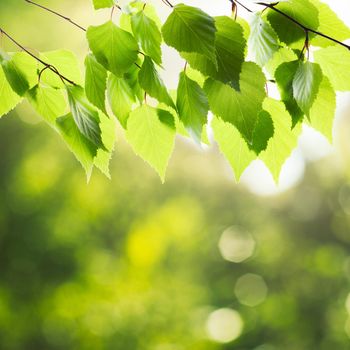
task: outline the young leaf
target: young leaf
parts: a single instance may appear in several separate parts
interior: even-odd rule
[[[74,121],[71,113],[56,119],[56,126],[58,131],[67,145],[70,150],[75,156],[85,170],[88,178],[90,177],[94,162],[94,159],[97,153],[97,147],[81,133]]]
[[[162,102],[170,106],[175,108],[175,106],[167,90],[167,89],[157,71],[153,62],[149,57],[145,56],[144,61],[140,70],[139,75],[139,81],[140,85],[145,91],[148,95],[156,99],[160,102]]]
[[[331,9],[328,5],[318,0],[309,0],[318,9],[319,13],[319,20],[320,24],[318,28],[319,32],[330,35],[340,41],[343,41],[350,38],[350,30],[338,17]],[[327,47],[336,45],[336,43],[320,36],[316,36],[310,41],[313,46]]]
[[[298,137],[301,131],[301,123],[292,129],[291,118],[286,110],[284,104],[281,102],[268,98],[264,100],[263,106],[264,110],[268,112],[272,117],[274,128],[274,135],[268,142],[267,148],[261,153],[259,157],[266,165],[270,170],[276,183],[278,182],[280,171],[287,158],[291,155],[292,151],[297,145]]]
[[[229,162],[233,170],[235,175],[236,181],[240,181],[239,180],[244,171],[251,162],[256,158],[256,154],[250,149],[246,141],[242,136],[235,126],[230,123],[228,123],[219,118],[214,117],[211,124],[214,133],[214,137],[217,142],[221,152],[226,158]]]
[[[318,94],[310,110],[309,117],[311,126],[320,132],[332,143],[332,136],[333,124],[335,116],[336,102],[336,94],[327,77],[324,75],[322,81],[320,85]]]
[[[17,67],[21,68],[20,69],[23,73],[27,82],[28,82],[29,86],[30,89],[37,85],[38,81],[38,68],[43,66],[40,64],[32,57],[25,52],[17,52],[11,55],[11,59]]]
[[[71,151],[82,165],[86,172],[88,178],[90,177],[92,170],[95,157],[97,153],[97,146],[94,144],[81,133],[76,124],[71,113],[57,119],[56,124],[57,128],[67,145]]]
[[[14,61],[10,56],[0,53],[0,60],[2,68],[7,80],[14,92],[20,96],[22,96],[28,91],[30,87],[29,83],[25,74],[22,70]]]
[[[104,148],[101,136],[101,130],[99,125],[100,121],[99,114],[97,110],[90,104],[85,95],[82,87],[78,86],[67,86],[68,99],[72,115],[75,122],[80,132],[90,141],[95,145],[100,148]]]
[[[73,52],[63,49],[61,50],[52,51],[40,53],[40,58],[49,64],[55,67],[60,73],[76,83],[77,84],[82,85],[83,81],[80,68],[80,63],[76,56]],[[47,69],[41,76],[41,82],[56,88],[64,88],[65,85],[57,74]]]
[[[139,74],[140,68],[139,68],[142,63],[139,59],[137,62],[138,66],[134,65],[125,73],[123,77],[128,84],[132,90],[132,91],[139,101],[142,103],[144,99],[144,91],[140,85],[139,80]]]
[[[299,66],[299,60],[287,62],[281,64],[276,70],[274,75],[277,83],[281,98],[284,103],[287,110],[292,118],[292,123],[293,127],[303,118],[304,114],[298,105],[294,97],[293,92],[293,82],[294,78]]]
[[[87,37],[89,44],[91,50],[99,63],[117,76],[121,76],[136,62],[138,53],[138,46],[136,41],[130,33],[121,29],[115,25],[112,21],[109,21],[104,24],[99,26],[90,26],[87,31]]]
[[[269,24],[262,18],[260,14],[255,14],[251,22],[251,30],[249,39],[248,44],[249,50],[255,62],[259,64],[260,66],[264,66],[272,57],[279,48],[278,38],[277,35]]]
[[[273,7],[286,14],[306,27],[315,30],[317,30],[319,26],[318,9],[308,0],[291,0],[279,3]],[[290,45],[302,39],[305,39],[305,34],[304,30],[287,18],[274,10],[269,9],[267,17],[273,28],[280,40],[288,45]]]
[[[101,112],[100,115],[100,121],[101,135],[102,139],[105,149],[100,149],[102,148],[97,149],[97,153],[94,161],[94,165],[105,175],[110,179],[110,173],[109,168],[110,162],[114,148],[116,137],[115,123],[114,119],[109,118]]]
[[[236,86],[239,86],[239,77],[244,59],[246,41],[243,35],[243,28],[231,18],[225,16],[215,17],[215,22],[217,30],[215,41],[215,49],[217,60],[217,66],[205,56],[197,53],[181,53],[182,57],[188,61],[192,68],[196,69],[205,75],[224,82],[230,82]]]
[[[257,122],[255,126],[253,136],[253,140],[251,148],[256,154],[260,154],[264,150],[267,148],[268,142],[274,135],[274,127],[272,119],[270,114],[266,111],[262,110],[259,114]]]
[[[21,97],[16,94],[12,89],[6,78],[6,77],[1,66],[0,67],[0,117],[7,114],[9,112],[16,107],[17,104],[21,101]]]
[[[309,111],[317,95],[322,78],[322,72],[320,66],[317,64],[309,62],[300,62],[297,70],[293,80],[293,95],[298,105],[303,112],[309,117]]]
[[[105,68],[101,65],[100,65],[92,54],[86,55],[85,64],[86,69],[85,82],[85,89],[86,95],[90,102],[106,114],[105,101],[105,95],[107,83],[107,72]]]
[[[213,113],[223,119],[224,121],[229,122],[236,126],[237,128],[250,144],[252,141],[254,129],[260,112],[262,108],[262,103],[266,95],[265,88],[266,79],[259,66],[251,62],[245,62],[242,67],[240,86],[240,91],[237,91],[230,86],[209,78],[204,85],[204,89],[208,97],[210,107]]]
[[[194,81],[189,78],[183,71],[180,75],[179,83],[177,91],[177,107],[180,119],[190,134],[196,142],[200,144],[203,127],[207,121],[207,116],[209,108],[207,97],[201,87]]]
[[[119,78],[112,74],[111,73],[108,79],[107,90],[107,95],[109,103],[113,113],[117,118],[123,127],[126,128],[128,118],[132,108],[132,105],[136,102],[136,98],[135,94],[130,86],[127,81],[123,78]]]
[[[207,56],[216,66],[217,62],[215,52],[215,33],[216,31],[214,19],[200,9],[182,4],[174,6],[173,11],[163,26],[162,31],[164,39],[167,45],[173,47],[180,52],[195,52]]]
[[[161,52],[161,46],[162,38],[161,33],[156,23],[152,19],[147,16],[143,10],[142,10],[132,16],[131,19],[132,30],[136,39],[137,39],[141,46],[141,47],[145,54],[152,58],[153,61],[160,65],[162,63]]]
[[[338,46],[332,46],[327,48],[321,49],[314,52],[314,56],[315,62],[321,66],[323,74],[327,76],[331,83],[334,89],[338,91],[350,91],[350,51],[344,47]]]
[[[43,84],[38,84],[27,92],[27,98],[38,114],[42,116],[45,120],[51,124],[54,123],[57,118],[64,115],[67,109],[67,105],[62,91]]]
[[[113,7],[115,5],[115,1],[113,0],[93,0],[93,3],[94,9],[109,8]]]
[[[132,112],[129,117],[127,125],[126,137],[128,141],[132,146],[136,154],[137,154],[144,159],[157,171],[163,182],[165,177],[166,168],[174,146],[175,133],[175,129],[171,128],[167,123],[163,123],[159,118],[157,110],[147,105],[143,105]]]
[[[293,50],[292,50],[288,48],[284,47],[278,50],[269,61],[265,66],[266,69],[268,73],[269,73],[271,77],[274,77],[277,69],[281,64],[289,62],[298,60],[298,57]]]

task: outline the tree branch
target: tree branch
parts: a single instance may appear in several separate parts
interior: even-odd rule
[[[279,2],[272,4],[261,2],[256,2],[255,4],[268,8],[278,13],[286,18],[301,28],[306,32],[304,33],[308,33],[310,32],[329,40],[334,42],[350,50],[350,46],[330,36],[318,31],[308,27],[304,25],[286,13],[282,11],[275,7],[278,3]],[[231,3],[235,3],[239,5],[251,13],[253,12],[252,10],[248,8],[243,4],[239,1],[235,0],[229,0]]]
[[[169,0],[162,0],[163,3],[172,8],[174,7],[170,2]]]
[[[52,65],[44,61],[32,53],[30,51],[20,44],[12,37],[6,32],[1,28],[0,29],[0,33],[3,34],[18,47],[44,66],[45,68],[50,70],[54,73],[60,77],[60,79],[65,81],[73,85],[77,85],[75,82],[67,78],[63,75]]]
[[[26,2],[33,5],[38,7],[55,15],[69,22],[80,29],[84,31],[86,31],[86,29],[80,25],[69,18],[49,8],[39,4],[31,0],[23,0]]]

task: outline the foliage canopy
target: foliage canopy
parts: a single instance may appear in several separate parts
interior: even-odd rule
[[[19,52],[0,51],[0,116],[6,115],[25,97],[47,123],[59,133],[85,169],[89,178],[94,166],[109,176],[108,165],[114,148],[116,119],[125,131],[126,138],[136,153],[148,162],[164,180],[168,161],[173,151],[176,133],[191,138],[199,145],[207,140],[207,127],[211,127],[221,151],[230,163],[238,180],[249,163],[258,158],[264,161],[277,182],[282,165],[296,146],[303,123],[307,123],[332,141],[332,128],[336,104],[335,91],[350,91],[350,47],[343,42],[350,37],[350,30],[327,5],[318,0],[295,0],[256,2],[249,0],[228,0],[228,5],[232,6],[232,16],[211,17],[200,9],[184,4],[173,4],[167,0],[162,2],[172,10],[163,25],[151,4],[140,0],[130,1],[122,8],[113,0],[93,0],[94,9],[108,8],[122,11],[118,24],[112,18],[101,25],[84,28],[66,17],[33,1],[25,1],[54,13],[85,31],[90,50],[85,60],[85,74],[81,74],[78,61],[73,53],[63,49],[34,55],[2,28],[0,32],[18,46]],[[161,77],[163,42],[177,51],[184,61],[184,67],[180,74],[177,91],[169,91]],[[251,14],[250,24],[236,15],[239,5]],[[278,91],[272,99],[271,92],[273,85]],[[257,11],[250,10],[250,6],[259,7]]]

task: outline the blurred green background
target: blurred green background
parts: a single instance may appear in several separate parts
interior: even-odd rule
[[[345,108],[338,124],[337,153],[307,166],[305,176],[298,186],[274,197],[257,197],[244,186],[235,184],[216,148],[203,151],[179,139],[169,167],[166,183],[161,185],[158,177],[144,162],[135,156],[120,135],[111,167],[112,181],[95,172],[88,185],[83,171],[55,133],[35,115],[29,106],[23,104],[0,122],[0,349],[9,350],[86,350],[309,350],[350,349],[350,213],[349,142]],[[87,51],[82,34],[73,27],[19,0],[7,0],[0,3],[1,25],[26,45],[44,51],[64,46],[81,55]],[[84,25],[109,15],[103,11],[94,18],[88,1],[67,1],[41,1],[63,12]],[[11,47],[3,38],[2,44],[7,50]]]

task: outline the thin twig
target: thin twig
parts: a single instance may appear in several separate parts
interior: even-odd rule
[[[301,28],[306,32],[311,32],[315,34],[325,38],[338,44],[350,50],[350,46],[334,38],[315,30],[304,25],[287,14],[275,7],[275,4],[269,4],[261,2],[256,3],[256,4],[267,7],[285,17],[297,25]]]
[[[282,11],[275,7],[278,3],[278,2],[272,4],[261,2],[256,2],[255,4],[268,8],[278,13],[286,18],[301,28],[305,31],[306,35],[310,32],[329,40],[334,42],[350,50],[350,46],[330,36],[318,31],[308,27],[304,25],[297,20],[286,13]],[[254,12],[239,1],[235,0],[228,0],[232,3],[235,3],[246,9],[246,10],[251,13]]]
[[[169,2],[171,1],[166,0],[162,0],[163,3],[172,8],[175,7]]]
[[[237,4],[239,5],[247,11],[251,13],[252,13],[254,12],[239,1],[237,0],[228,0],[233,4]]]
[[[77,84],[73,81],[67,78],[63,75],[52,65],[44,61],[32,53],[30,51],[20,44],[6,32],[1,28],[0,29],[0,33],[4,34],[4,35],[18,47],[40,63],[45,66],[45,68],[50,70],[57,75],[63,80],[73,85]]]
[[[31,0],[23,0],[26,1],[28,3],[38,7],[55,15],[69,22],[80,29],[84,31],[86,31],[86,29],[77,23],[72,20],[68,17],[57,12],[49,8],[39,4]]]

